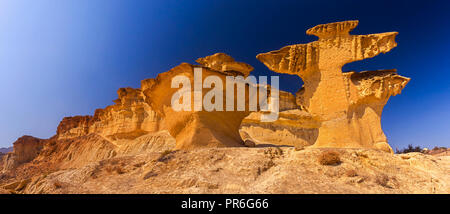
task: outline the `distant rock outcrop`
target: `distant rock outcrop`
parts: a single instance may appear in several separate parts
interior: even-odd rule
[[[9,147],[7,148],[0,148],[0,153],[1,153],[5,154],[13,151],[13,147]]]
[[[346,21],[319,25],[307,30],[307,34],[319,37],[318,41],[306,44],[290,45],[279,50],[257,55],[257,58],[270,69],[276,72],[297,75],[304,81],[303,88],[296,94],[298,103],[303,108],[321,123],[317,139],[314,144],[315,147],[371,148],[377,148],[389,152],[393,152],[381,128],[380,119],[383,108],[390,96],[398,95],[410,79],[396,74],[395,70],[342,73],[341,68],[348,63],[373,57],[381,53],[385,53],[397,46],[395,39],[397,32],[363,35],[352,35],[348,33],[358,25],[358,21]]]
[[[31,161],[37,157],[42,149],[44,145],[45,140],[44,140],[30,136],[23,136],[17,140],[13,145],[13,152],[8,153],[2,157],[2,166],[0,166],[0,171],[4,171],[8,170],[13,169],[17,166]]]

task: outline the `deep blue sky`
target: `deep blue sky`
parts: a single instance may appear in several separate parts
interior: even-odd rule
[[[311,42],[316,38],[305,34],[306,29],[321,23],[358,19],[360,23],[353,34],[365,34],[392,31],[399,31],[397,41],[399,46],[387,54],[345,66],[344,70],[361,70],[397,68],[399,73],[412,79],[401,95],[391,98],[383,113],[382,124],[393,148],[401,148],[410,143],[427,147],[440,146],[450,146],[450,6],[449,1],[376,1],[365,2],[359,1],[259,1],[229,0],[225,1],[195,1],[67,0],[0,0],[0,147],[10,146],[17,138],[25,134],[45,138],[53,136],[59,121],[65,116],[93,114],[94,110],[111,104],[117,96],[116,92],[119,87],[139,87],[142,79],[155,77],[157,73],[166,71],[182,62],[193,63],[196,58],[219,52],[224,52],[255,67],[254,75],[280,75],[271,72],[255,58],[256,54],[278,49],[286,45]],[[280,79],[281,89],[295,92],[301,87],[300,78],[283,74]]]

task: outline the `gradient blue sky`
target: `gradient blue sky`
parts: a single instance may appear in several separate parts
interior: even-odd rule
[[[64,116],[81,115],[92,115],[95,109],[109,106],[117,96],[116,92],[119,87],[139,87],[142,79],[155,77],[158,73],[166,71],[182,62],[193,63],[196,58],[219,52],[224,52],[255,67],[254,75],[279,75],[270,71],[255,58],[256,54],[278,49],[286,45],[311,42],[316,39],[305,34],[306,29],[317,24],[354,19],[360,20],[360,25],[354,30],[353,34],[365,34],[392,31],[399,31],[397,41],[399,46],[387,54],[345,66],[344,71],[397,68],[399,73],[412,79],[401,95],[391,98],[383,113],[382,126],[393,148],[402,148],[411,143],[427,147],[450,146],[450,5],[449,1],[375,1],[378,3],[365,3],[361,1],[246,1],[239,0],[215,1],[182,1],[166,0],[162,1],[102,0],[0,0],[0,147],[10,146],[17,138],[25,134],[47,139],[54,135],[59,122]],[[281,89],[294,92],[301,88],[300,79],[294,76],[280,75]]]

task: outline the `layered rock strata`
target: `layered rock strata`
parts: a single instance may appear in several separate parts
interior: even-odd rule
[[[111,140],[122,139],[122,138],[133,139],[140,136],[158,131],[159,131],[159,124],[161,119],[144,100],[144,96],[142,93],[141,89],[125,88],[118,89],[118,99],[114,101],[116,103],[103,109],[96,109],[94,116],[81,116],[67,117],[62,120],[57,129],[57,135],[59,139],[65,139],[82,136],[94,133]]]
[[[310,114],[299,109],[280,111],[278,120],[271,122],[261,122],[260,118],[261,114],[260,112],[256,112],[252,113],[242,121],[240,131],[244,140],[251,140],[258,145],[265,146],[275,145],[278,146],[294,146],[297,148],[301,148],[313,145],[318,135],[318,128],[320,127],[320,123],[313,119]]]

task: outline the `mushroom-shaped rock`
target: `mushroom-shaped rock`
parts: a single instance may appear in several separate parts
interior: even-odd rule
[[[257,55],[257,59],[264,63],[268,68],[276,72],[297,75],[301,77],[304,83],[302,89],[296,94],[297,104],[307,110],[313,117],[318,119],[321,124],[318,136],[314,145],[316,147],[378,148],[388,148],[380,145],[381,142],[387,144],[387,140],[381,128],[380,120],[383,107],[390,96],[399,94],[408,82],[409,78],[402,77],[396,74],[395,70],[383,71],[370,71],[358,73],[353,72],[347,73],[342,73],[342,66],[348,63],[373,57],[381,53],[385,53],[397,46],[395,39],[397,32],[393,32],[364,35],[352,35],[348,33],[357,26],[358,21],[347,21],[318,25],[308,30],[307,34],[319,37],[317,41],[306,44],[301,44],[286,46],[279,50]]]

